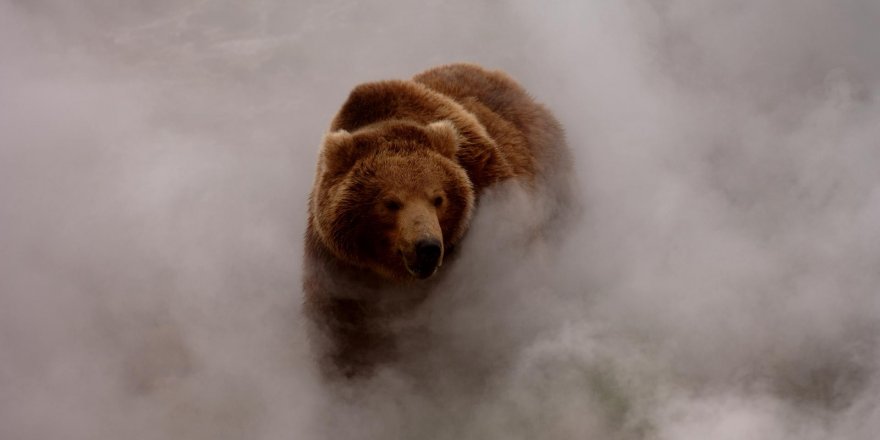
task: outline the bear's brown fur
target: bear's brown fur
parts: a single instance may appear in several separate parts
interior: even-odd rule
[[[565,181],[570,164],[560,125],[546,109],[532,100],[508,75],[465,63],[436,67],[407,80],[383,81],[356,86],[334,119],[322,146],[314,186],[310,199],[304,263],[305,310],[312,324],[312,335],[325,372],[349,377],[369,372],[374,365],[395,358],[395,340],[391,322],[423,300],[435,282],[434,274],[463,238],[481,191],[495,183],[516,177],[531,187],[554,188],[547,193],[564,201],[568,195]]]

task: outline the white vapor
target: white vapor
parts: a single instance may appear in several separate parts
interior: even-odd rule
[[[880,4],[867,0],[536,2],[517,1],[375,2],[257,0],[125,1],[0,0],[0,397],[0,439],[132,439],[491,438],[702,439],[874,439],[880,430],[880,82]],[[574,152],[584,215],[558,245],[524,249],[521,238],[541,206],[510,184],[489,191],[439,292],[413,316],[407,363],[354,386],[323,386],[314,369],[300,314],[300,268],[306,205],[321,136],[351,88],[362,81],[408,77],[433,65],[466,60],[509,72],[561,119]]]

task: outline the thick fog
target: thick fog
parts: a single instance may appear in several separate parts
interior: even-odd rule
[[[390,439],[875,439],[880,426],[880,6],[871,0],[534,2],[516,1],[373,2],[255,0],[125,1],[0,0],[0,439]],[[365,81],[408,77],[436,64],[466,60],[509,72],[561,119],[574,153],[584,214],[558,244],[524,248],[520,239],[542,210],[541,202],[510,186],[487,193],[459,255],[435,296],[412,316],[417,375],[388,368],[352,386],[324,386],[315,370],[300,314],[300,270],[307,201],[321,137],[352,86]]]

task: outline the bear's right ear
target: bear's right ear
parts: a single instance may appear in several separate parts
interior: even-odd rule
[[[428,124],[426,128],[433,148],[435,150],[447,158],[454,159],[460,143],[460,135],[453,122],[449,120],[442,120]]]
[[[320,156],[320,170],[323,175],[329,177],[335,176],[347,172],[353,165],[357,158],[355,154],[355,147],[353,135],[345,130],[341,129],[334,132],[328,133],[323,140]]]

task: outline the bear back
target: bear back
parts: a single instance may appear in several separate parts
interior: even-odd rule
[[[331,131],[342,130],[353,132],[382,122],[400,120],[426,125],[434,122],[446,120],[450,121],[458,132],[460,144],[455,159],[466,171],[475,191],[517,175],[499,146],[478,118],[453,99],[416,82],[401,80],[385,81],[363,84],[354,89],[331,124]]]

